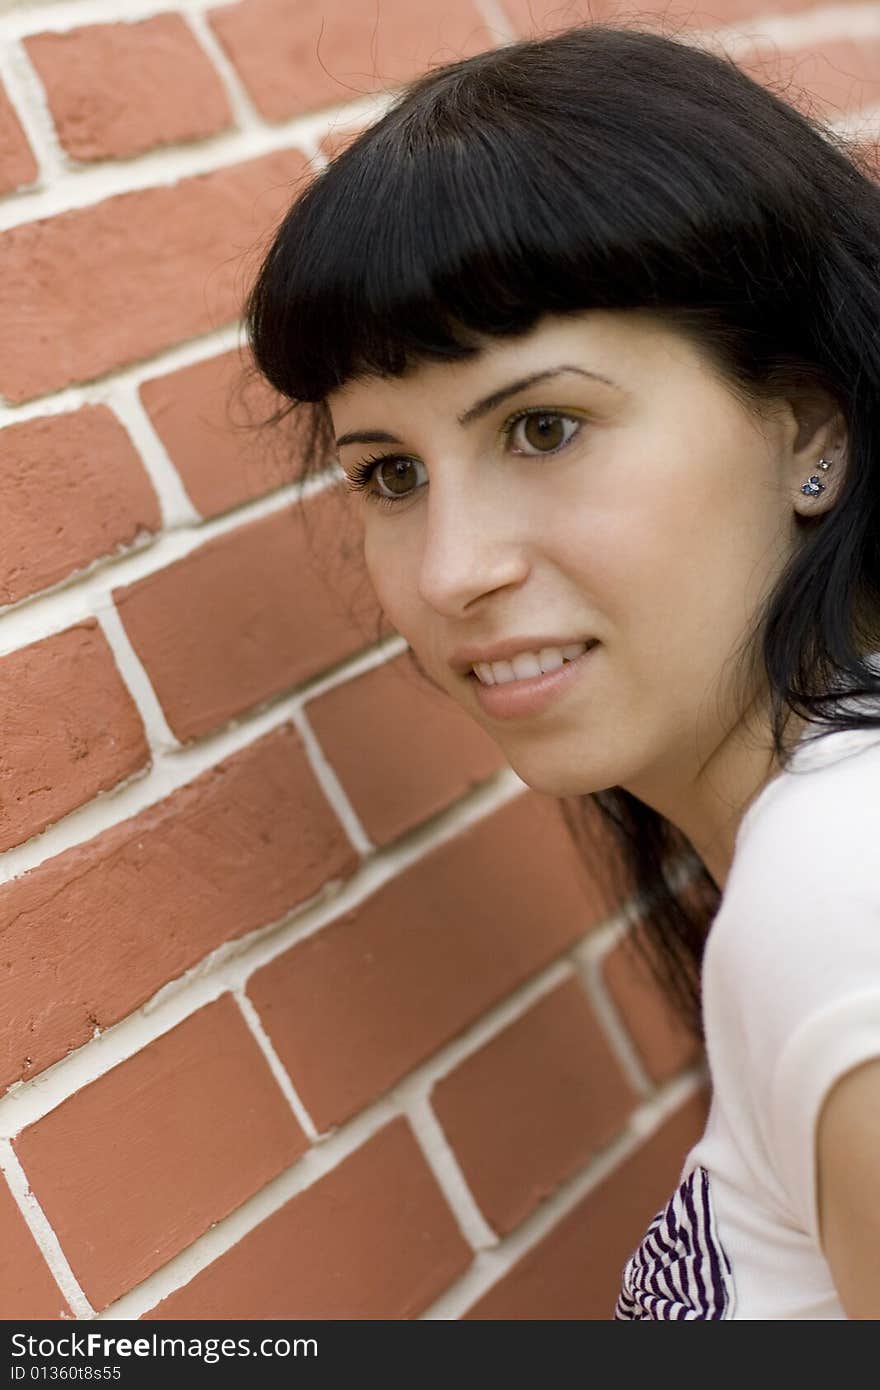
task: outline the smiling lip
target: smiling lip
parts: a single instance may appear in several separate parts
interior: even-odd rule
[[[541,649],[563,647],[581,642],[595,641],[595,639],[577,634],[563,637],[543,635],[528,635],[506,639],[491,646],[481,648],[473,644],[458,649],[449,657],[449,664],[458,674],[469,674],[474,664],[511,660],[514,656],[527,652],[537,654]]]
[[[483,685],[473,672],[470,677],[475,687],[475,697],[483,712],[493,718],[504,719],[532,716],[539,713],[583,674],[590,657],[601,644],[596,642],[580,656],[549,673],[493,685]]]

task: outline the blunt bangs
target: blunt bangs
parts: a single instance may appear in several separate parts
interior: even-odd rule
[[[392,106],[307,185],[282,222],[249,297],[245,323],[258,369],[282,395],[295,402],[318,402],[353,376],[400,375],[421,358],[462,359],[479,351],[485,337],[526,333],[542,315],[598,308],[681,310],[722,306],[728,319],[744,299],[751,313],[778,314],[774,300],[810,290],[806,249],[780,274],[779,219],[786,217],[785,247],[797,249],[797,228],[790,225],[792,172],[785,134],[794,112],[746,76],[730,59],[693,48],[683,65],[681,43],[656,34],[591,25],[496,49],[428,73],[404,89]],[[803,316],[794,313],[792,343],[803,350]],[[743,128],[743,91],[748,88],[751,124]],[[767,128],[753,128],[763,109]]]
[[[354,377],[401,376],[421,359],[461,359],[487,348],[491,339],[525,333],[543,316],[597,309],[642,310],[689,337],[744,406],[799,399],[812,426],[840,417],[847,442],[834,506],[815,515],[794,514],[800,540],[757,612],[736,659],[744,693],[758,676],[769,692],[774,755],[787,766],[791,712],[825,732],[880,726],[880,679],[869,657],[880,646],[880,141],[843,133],[800,110],[719,50],[618,24],[587,24],[488,51],[429,72],[404,88],[385,113],[307,185],[280,225],[251,290],[244,316],[256,367],[285,401],[267,425],[288,417],[311,432],[295,443],[306,474],[336,463],[328,395]],[[632,938],[696,1035],[701,1033],[700,968],[705,940],[721,898],[719,887],[679,828],[620,786],[562,800],[569,829],[597,884],[613,879],[612,911],[638,900],[640,926]]]

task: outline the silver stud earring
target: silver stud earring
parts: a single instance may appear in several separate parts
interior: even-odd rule
[[[801,488],[802,493],[809,496],[818,496],[824,489],[825,484],[821,483],[817,475],[813,475]],[[817,467],[824,471],[831,467],[833,461],[822,457],[818,462]]]

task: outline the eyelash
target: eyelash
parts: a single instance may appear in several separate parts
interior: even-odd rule
[[[394,507],[414,494],[417,489],[408,494],[403,494],[396,498],[389,497],[380,492],[369,490],[368,485],[378,466],[385,462],[410,461],[406,455],[381,454],[368,457],[354,464],[346,479],[349,489],[353,492],[363,491],[366,499],[381,505]],[[555,449],[532,455],[521,454],[517,456],[534,458],[551,457],[563,451],[580,434],[583,421],[576,417],[561,411],[542,408],[529,408],[518,413],[506,422],[502,432],[508,437],[518,422],[531,416],[549,416],[574,422],[579,426],[564,442]]]

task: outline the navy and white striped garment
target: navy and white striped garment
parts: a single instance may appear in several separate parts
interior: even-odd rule
[[[733,1315],[734,1293],[730,1263],[719,1241],[711,1199],[708,1171],[698,1165],[680,1186],[665,1208],[653,1220],[641,1244],[624,1268],[622,1289],[615,1308],[614,1319],[645,1320],[722,1319]]]

